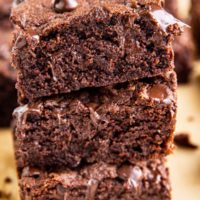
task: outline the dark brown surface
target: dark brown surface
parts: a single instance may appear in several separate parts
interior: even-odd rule
[[[87,166],[79,170],[73,171],[68,170],[51,173],[40,171],[40,170],[27,167],[23,169],[22,175],[20,179],[21,195],[21,199],[25,200],[29,199],[34,200],[54,200],[58,199],[73,200],[135,200],[171,200],[171,192],[168,169],[164,165],[163,161],[156,160],[147,162],[139,163],[136,165],[124,165],[120,167],[117,167],[103,163],[96,164],[89,166]]]
[[[9,127],[12,116],[13,109],[17,107],[17,93],[15,87],[16,79],[16,75],[13,68],[10,65],[10,61],[9,63],[10,56],[9,52],[11,44],[12,39],[11,34],[11,30],[1,30],[0,28],[0,127]]]
[[[15,44],[13,50],[13,63],[18,71],[18,80],[19,100],[25,104],[27,98],[31,100],[44,96],[48,96],[53,94],[64,93],[87,87],[97,87],[110,85],[121,82],[159,75],[171,70],[174,67],[172,63],[173,59],[173,54],[171,46],[171,41],[173,37],[172,32],[179,33],[180,30],[177,21],[167,15],[165,11],[161,10],[158,6],[152,5],[144,7],[136,6],[132,7],[125,1],[126,5],[119,0],[108,1],[88,0],[78,0],[79,6],[74,10],[70,12],[58,13],[53,10],[51,0],[44,0],[40,1],[30,0],[26,0],[14,9],[12,15],[12,20],[17,26],[15,37]]]
[[[194,39],[197,50],[197,53],[199,57],[200,55],[200,27],[199,29],[200,25],[200,0],[191,0],[191,20],[192,18],[191,23],[192,27],[193,39]]]
[[[16,121],[15,136],[16,157],[18,162],[18,167],[22,168],[27,165],[36,166],[43,168],[65,168],[66,166],[75,167],[85,162],[92,163],[100,161],[119,164],[127,161],[132,162],[154,158],[162,157],[167,154],[171,153],[176,114],[176,79],[174,73],[168,73],[165,78],[159,77],[137,81],[131,83],[121,84],[111,87],[95,89],[87,89],[57,98],[56,97],[33,103],[18,108],[14,113]]]

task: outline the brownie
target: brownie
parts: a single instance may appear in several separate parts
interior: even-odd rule
[[[193,37],[195,43],[198,56],[200,55],[200,28],[199,30],[200,24],[200,0],[191,0],[191,22]]]
[[[12,39],[11,34],[12,36],[11,30],[1,30],[0,28],[0,127],[5,127],[10,125],[10,123],[12,116],[13,109],[17,107],[17,93],[15,87],[16,79],[16,75],[14,69],[10,66],[9,57],[9,52],[11,44]]]
[[[171,200],[171,189],[169,181],[169,174],[168,170],[165,166],[165,162],[160,160],[151,161],[143,162],[132,165],[125,164],[119,167],[102,163],[87,166],[75,171],[67,169],[63,171],[51,172],[44,171],[34,168],[27,167],[23,169],[20,178],[21,199],[24,200],[28,199],[35,200],[58,200],[62,199],[69,200],[131,200]]]
[[[122,0],[103,1],[97,0],[78,0],[78,6],[70,11],[60,10],[55,6],[58,4],[52,4],[52,0],[27,0],[14,7],[11,18],[16,27],[15,41],[12,55],[13,65],[18,69],[18,81],[17,86],[19,93],[19,101],[23,103],[37,99],[41,97],[65,93],[89,87],[100,87],[148,77],[156,76],[168,72],[173,69],[173,52],[171,44],[174,34],[179,34],[183,23],[177,20],[155,4],[151,4],[143,5]]]
[[[176,75],[172,72],[170,72],[163,77],[162,76],[123,83],[108,87],[94,88],[90,88],[57,97],[48,98],[22,106],[16,109],[14,113],[16,124],[14,128],[16,156],[19,169],[28,165],[45,169],[54,168],[76,167],[84,163],[92,163],[102,161],[113,164],[120,164],[124,162],[130,162],[143,161],[147,159],[159,158],[171,153],[176,114]]]

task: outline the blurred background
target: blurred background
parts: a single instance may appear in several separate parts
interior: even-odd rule
[[[179,84],[178,87],[178,110],[177,125],[175,141],[175,150],[173,154],[168,157],[168,164],[170,168],[171,180],[173,192],[173,200],[200,200],[200,113],[200,30],[200,0],[166,0],[165,8],[169,12],[191,26],[191,29],[187,28],[183,34],[174,41],[175,60],[176,70],[178,77]],[[17,106],[15,85],[16,77],[15,71],[11,67],[9,54],[12,42],[12,34],[13,28],[9,21],[9,18],[12,0],[0,0],[0,128],[0,200],[8,199],[15,200],[19,199],[17,185],[17,177],[15,169],[14,153],[13,149],[11,129],[11,118],[13,109]]]

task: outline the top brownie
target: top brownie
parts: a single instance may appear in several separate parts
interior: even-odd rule
[[[69,1],[35,0],[26,0],[15,6],[12,13],[11,18],[16,27],[15,39],[12,54],[13,65],[18,69],[18,82],[17,86],[19,93],[19,100],[22,104],[44,96],[62,93],[66,93],[88,87],[99,87],[158,75],[163,74],[173,69],[173,55],[172,44],[173,36],[180,33],[181,29],[182,23],[174,18],[162,9],[158,0],[148,0],[137,3],[137,1],[111,0],[73,0]]]

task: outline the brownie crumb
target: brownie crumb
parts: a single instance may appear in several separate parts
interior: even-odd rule
[[[1,198],[4,199],[11,199],[11,193],[7,193],[4,191],[0,190],[0,200]]]
[[[10,177],[6,177],[4,181],[6,183],[8,183],[6,184],[12,183],[12,179]]]
[[[181,134],[177,134],[175,137],[174,141],[176,145],[183,148],[194,149],[194,150],[199,148],[198,147],[198,146],[192,143],[190,140],[189,134],[185,133],[179,133]]]

